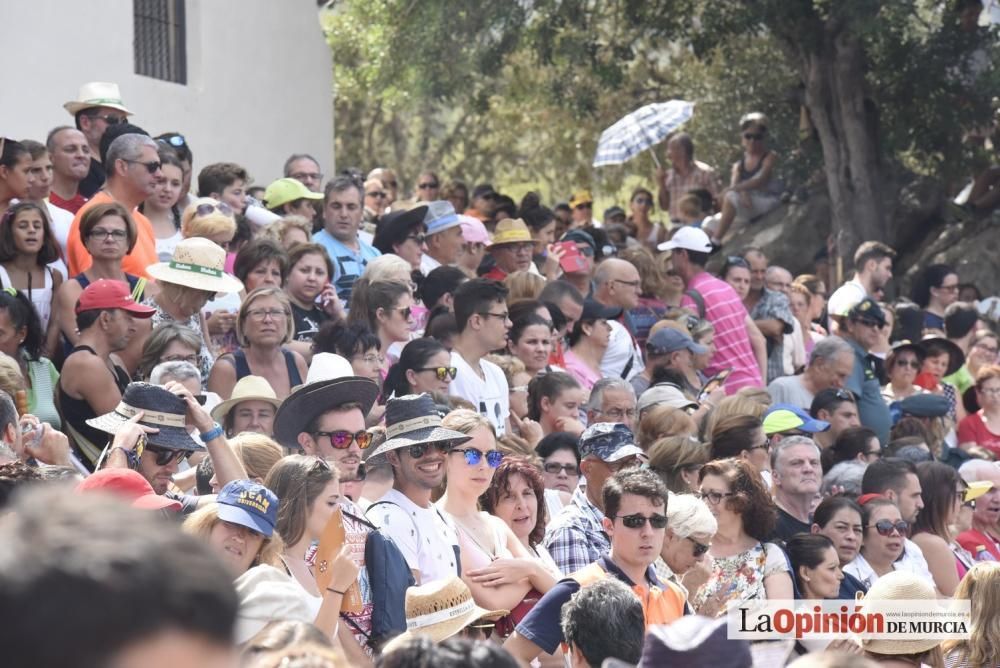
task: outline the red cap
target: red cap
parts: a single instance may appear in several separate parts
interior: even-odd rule
[[[130,502],[133,507],[151,510],[167,509],[179,511],[182,507],[180,502],[156,494],[148,481],[139,473],[130,469],[114,468],[107,468],[94,473],[78,484],[75,491],[79,493],[94,492],[104,492],[122,497]]]
[[[876,493],[869,493],[858,497],[857,501],[859,505],[863,506],[869,502],[875,499],[881,499],[888,498],[883,495]]]
[[[105,279],[101,279],[91,283],[84,289],[79,298],[75,310],[76,315],[87,310],[104,309],[121,309],[130,312],[134,317],[147,318],[154,316],[155,308],[140,305],[134,301],[127,283],[121,281]]]

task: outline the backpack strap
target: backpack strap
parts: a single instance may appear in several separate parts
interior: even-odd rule
[[[410,514],[405,511],[400,505],[392,501],[385,500],[387,501],[379,501],[372,504],[368,507],[368,511],[369,511],[376,506],[381,505],[392,505],[400,509],[406,517],[408,517],[413,525],[415,534],[417,538],[418,545],[422,544],[420,532],[418,526]],[[373,528],[378,528],[373,524],[366,521],[367,524]]]
[[[705,319],[706,311],[705,302],[703,297],[698,290],[692,288],[684,292],[685,295],[689,297],[695,302],[698,312],[699,318],[703,320]]]

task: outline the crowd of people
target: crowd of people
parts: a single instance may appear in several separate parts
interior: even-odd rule
[[[738,122],[742,153],[725,188],[684,132],[671,136],[654,183],[595,219],[591,193],[582,189],[550,207],[534,192],[518,203],[493,189],[423,171],[411,186],[389,167],[324,176],[319,160],[301,152],[286,159],[283,177],[261,188],[234,162],[195,166],[194,150],[180,131],[153,136],[133,123],[116,84],[89,83],[65,106],[74,123],[52,129],[45,141],[0,139],[0,612],[5,666],[102,666],[601,666],[607,658],[629,665],[997,665],[1000,585],[1000,337],[978,290],[945,264],[923,267],[910,299],[892,299],[894,248],[867,240],[854,252],[852,276],[842,283],[821,252],[806,275],[769,263],[766,247],[717,252],[730,233],[781,204],[766,115],[751,112]],[[757,643],[726,639],[725,611],[734,603],[778,599],[854,599],[859,593],[871,599],[971,599],[971,639]]]

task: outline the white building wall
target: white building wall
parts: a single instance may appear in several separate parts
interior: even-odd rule
[[[0,74],[0,134],[17,139],[32,138],[43,142],[49,130],[58,125],[73,125],[73,119],[61,106],[76,97],[80,84],[89,81],[118,82],[125,103],[134,114],[132,121],[154,135],[174,130],[186,135],[194,154],[195,176],[203,165],[226,160],[246,166],[256,184],[265,185],[278,176],[288,154],[304,152],[317,156],[326,175],[333,172],[333,98],[331,57],[320,27],[315,0],[186,0],[187,50],[187,85],[180,85],[134,74],[132,0],[0,0],[0,41],[6,55]]]

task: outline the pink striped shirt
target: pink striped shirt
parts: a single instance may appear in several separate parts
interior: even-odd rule
[[[701,295],[705,305],[705,318],[714,325],[716,352],[705,372],[709,376],[731,367],[732,371],[725,385],[727,394],[733,394],[742,387],[762,387],[761,374],[747,333],[745,320],[748,314],[740,298],[731,286],[707,272],[703,271],[691,280],[685,289],[697,291]],[[682,301],[682,306],[697,314],[698,309],[694,300],[686,294]]]

